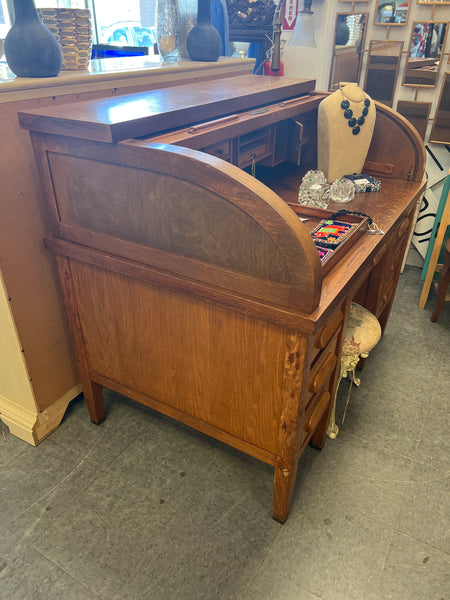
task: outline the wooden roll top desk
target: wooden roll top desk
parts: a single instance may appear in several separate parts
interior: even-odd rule
[[[104,385],[274,466],[273,517],[284,523],[288,515],[300,456],[308,442],[319,448],[324,444],[338,372],[341,342],[351,301],[355,299],[377,315],[384,329],[388,318],[416,210],[423,190],[424,152],[422,141],[409,123],[391,109],[377,103],[377,122],[364,172],[383,179],[380,193],[360,194],[344,208],[369,214],[385,233],[377,236],[362,231],[327,269],[322,266],[307,227],[287,202],[295,203],[302,173],[315,166],[317,107],[326,94],[314,92],[314,81],[247,76],[151,91],[118,98],[91,101],[18,114],[22,127],[29,128],[40,174],[50,230],[44,243],[56,256],[90,419],[99,424],[104,418],[102,391]]]

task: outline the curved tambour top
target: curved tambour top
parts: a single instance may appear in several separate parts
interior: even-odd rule
[[[273,306],[310,314],[318,305],[321,293],[322,271],[318,254],[308,232],[300,220],[279,196],[239,168],[197,151],[163,144],[137,147],[125,143],[109,144],[34,134],[35,147],[42,146],[36,155],[47,156],[42,169],[49,205],[52,232],[58,237],[144,264],[190,281],[220,289],[241,298],[248,298]]]
[[[394,179],[419,182],[423,179],[426,161],[426,156],[423,141],[416,129],[407,119],[391,108],[379,102],[375,102],[376,108],[376,123],[371,143],[364,168],[365,173]]]

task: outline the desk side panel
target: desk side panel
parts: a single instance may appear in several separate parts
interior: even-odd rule
[[[87,365],[91,378],[119,390],[128,390],[131,397],[145,398],[146,403],[184,422],[204,423],[226,434],[262,450],[269,455],[275,454],[286,348],[285,330],[268,322],[238,313],[215,304],[169,290],[165,290],[115,273],[71,260],[70,266],[86,354]],[[261,456],[268,462],[273,462],[266,456]]]

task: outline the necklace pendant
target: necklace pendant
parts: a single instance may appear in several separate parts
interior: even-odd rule
[[[364,116],[360,116],[357,121],[358,125],[361,126],[364,124],[365,120]]]
[[[353,117],[353,111],[350,109],[346,109],[344,113],[344,117],[347,119],[349,119]]]
[[[353,135],[358,135],[360,131],[360,128],[357,124],[352,130]]]
[[[354,118],[350,118],[348,121],[348,123],[349,127],[353,128],[356,124],[357,126],[357,120]]]
[[[350,104],[348,100],[343,100],[341,103],[341,108],[344,110],[348,109],[350,106]]]

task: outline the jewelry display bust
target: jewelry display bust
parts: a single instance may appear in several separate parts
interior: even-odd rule
[[[369,149],[375,124],[376,112],[374,103],[366,93],[355,84],[349,84],[342,87],[321,102],[318,109],[318,169],[324,172],[330,184],[341,176],[361,172]]]

